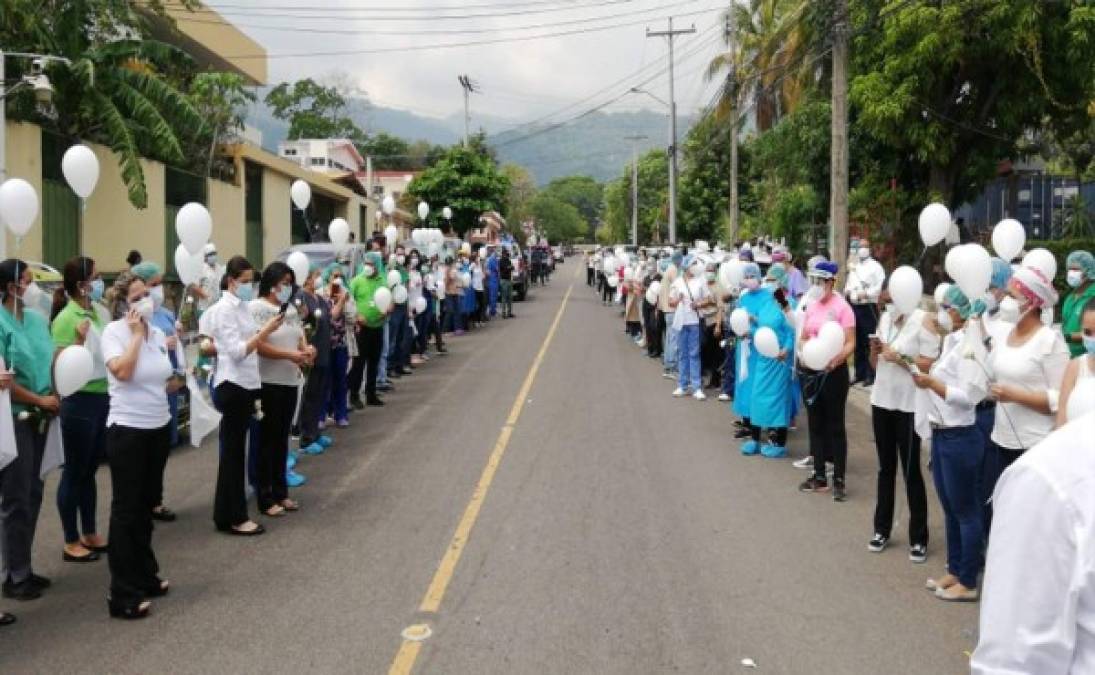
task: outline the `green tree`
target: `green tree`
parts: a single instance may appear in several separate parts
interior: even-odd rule
[[[683,241],[702,239],[712,241],[725,238],[729,196],[730,136],[725,126],[720,124],[714,117],[708,117],[696,125],[688,134],[683,147],[684,160],[679,182],[679,238]]]
[[[667,221],[668,179],[668,155],[660,150],[653,150],[640,157],[638,165],[638,237],[640,243],[662,241],[662,232]],[[632,170],[628,165],[621,178],[606,184],[604,192],[604,223],[614,242],[631,241]]]
[[[131,202],[139,208],[147,207],[147,190],[140,158],[144,156],[175,164],[185,163],[186,138],[203,128],[205,121],[187,96],[174,85],[178,76],[194,67],[186,54],[164,43],[147,39],[117,39],[117,35],[140,34],[148,24],[131,3],[120,0],[89,0],[81,2],[58,0],[6,0],[0,19],[0,42],[6,50],[44,53],[70,58],[71,66],[52,61],[46,69],[54,87],[53,114],[38,111],[32,94],[23,90],[4,101],[13,117],[32,121],[74,137],[100,142],[114,150]],[[15,60],[7,74],[17,78],[29,64]],[[163,5],[153,2],[148,9],[163,16]]]
[[[188,94],[192,103],[206,122],[196,136],[195,141],[202,154],[191,157],[191,165],[205,175],[211,175],[218,157],[217,146],[237,140],[239,132],[243,130],[247,109],[256,99],[243,77],[235,73],[205,72],[197,74],[191,83]],[[222,161],[221,171],[234,168],[233,161]]]
[[[530,173],[525,167],[514,164],[506,164],[501,167],[501,171],[508,181],[508,188],[503,213],[511,232],[516,235],[521,233],[521,224],[532,217],[530,206],[538,191]]]
[[[604,202],[604,185],[589,176],[568,176],[552,180],[544,189],[545,192],[574,207],[579,213],[585,223],[585,231],[581,238],[592,237],[596,225],[601,219]]]
[[[335,138],[345,138],[356,141],[364,141],[366,136],[346,113],[347,99],[336,86],[325,86],[309,78],[292,83],[281,82],[265,96],[265,102],[275,118],[289,123],[288,140],[308,138],[322,139]]]
[[[453,211],[452,225],[457,234],[462,235],[470,228],[477,226],[480,215],[487,211],[502,211],[505,205],[510,180],[497,167],[490,157],[473,147],[465,149],[461,146],[454,146],[435,164],[418,175],[407,188],[405,199],[411,202],[425,201],[432,206],[428,226],[443,227],[441,209],[448,205]]]
[[[537,228],[552,243],[570,242],[586,236],[588,231],[588,225],[576,207],[548,192],[541,192],[533,198],[529,206]]]

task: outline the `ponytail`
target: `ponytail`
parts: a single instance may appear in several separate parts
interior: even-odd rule
[[[95,260],[82,256],[77,256],[66,262],[62,271],[63,282],[62,287],[54,292],[50,319],[51,323],[67,304],[67,298],[78,299],[81,295],[80,284],[90,280],[95,266]]]

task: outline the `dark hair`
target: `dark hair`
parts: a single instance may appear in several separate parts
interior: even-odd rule
[[[138,281],[145,283],[144,279],[134,274],[130,271],[123,271],[116,279],[113,285],[106,294],[107,304],[110,310],[112,318],[116,320],[124,317],[129,307],[128,302],[128,295],[130,287],[133,283]]]
[[[225,270],[225,279],[238,279],[245,271],[254,270],[254,266],[243,256],[235,255],[227,262]]]
[[[141,263],[143,259],[141,254],[138,250],[134,249],[129,252],[126,258],[126,263],[131,267]]]
[[[9,284],[13,284],[18,285],[20,278],[27,267],[26,263],[19,259],[10,258],[0,262],[0,294],[7,300],[7,288]]]
[[[276,261],[269,264],[262,273],[259,285],[259,296],[264,297],[269,294],[274,287],[279,284],[284,277],[288,275],[291,280],[291,284],[295,287],[297,284],[293,270],[285,263]]]
[[[63,285],[54,292],[50,318],[51,322],[64,308],[67,303],[66,297],[75,299],[80,296],[79,288],[80,284],[88,281],[95,266],[94,260],[81,256],[68,260],[63,267]]]

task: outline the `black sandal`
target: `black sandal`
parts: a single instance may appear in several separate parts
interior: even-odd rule
[[[173,522],[177,519],[177,515],[172,511],[166,507],[161,505],[158,509],[153,509],[150,516],[155,520],[163,522]]]
[[[17,618],[14,614],[4,612],[0,612],[0,626],[5,626],[10,625],[16,622]]]
[[[145,590],[145,595],[148,597],[159,597],[166,596],[170,590],[170,585],[168,580],[162,580],[157,577],[155,585]]]
[[[118,618],[128,620],[136,620],[145,618],[150,614],[151,603],[147,601],[141,602],[134,604],[123,604],[115,602],[112,598],[108,598],[108,605],[110,616],[114,618]]]

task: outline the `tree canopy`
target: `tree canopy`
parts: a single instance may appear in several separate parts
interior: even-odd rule
[[[420,201],[425,201],[432,207],[426,226],[445,228],[446,224],[441,215],[442,207],[449,206],[453,212],[452,227],[458,235],[462,235],[470,229],[477,226],[479,216],[486,211],[504,211],[510,181],[490,157],[475,146],[467,148],[458,145],[452,147],[433,165],[421,173],[410,183],[405,194],[405,205],[413,210],[413,205]]]

